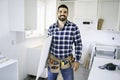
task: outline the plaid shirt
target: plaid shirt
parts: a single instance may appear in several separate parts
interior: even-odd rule
[[[49,27],[48,32],[48,36],[52,36],[53,37],[51,46],[50,51],[50,53],[57,57],[57,58],[62,59],[63,59],[69,56],[73,53],[73,42],[75,46],[75,59],[76,61],[80,61],[81,56],[82,52],[81,53],[82,49],[82,43],[79,29],[78,28],[75,24],[69,21],[66,21],[66,22],[63,28],[61,30],[58,26],[58,23],[57,22],[53,24],[53,25]]]

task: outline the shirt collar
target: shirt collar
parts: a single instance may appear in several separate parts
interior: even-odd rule
[[[64,26],[68,26],[66,25],[70,24],[70,22],[71,21],[67,20]],[[55,24],[56,27],[58,27],[58,20]]]

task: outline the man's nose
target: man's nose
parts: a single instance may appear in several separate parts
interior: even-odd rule
[[[61,15],[65,14],[63,13],[65,12],[61,12]]]

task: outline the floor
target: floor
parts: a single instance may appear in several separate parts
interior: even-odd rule
[[[74,74],[75,79],[73,80],[88,80],[89,72],[89,70],[84,68],[82,65],[81,65],[78,71],[77,70]],[[60,73],[57,80],[63,80],[61,75]]]

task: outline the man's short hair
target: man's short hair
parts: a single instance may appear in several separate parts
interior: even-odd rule
[[[68,7],[64,4],[61,4],[58,8],[59,11],[59,8],[66,8],[68,11]]]

